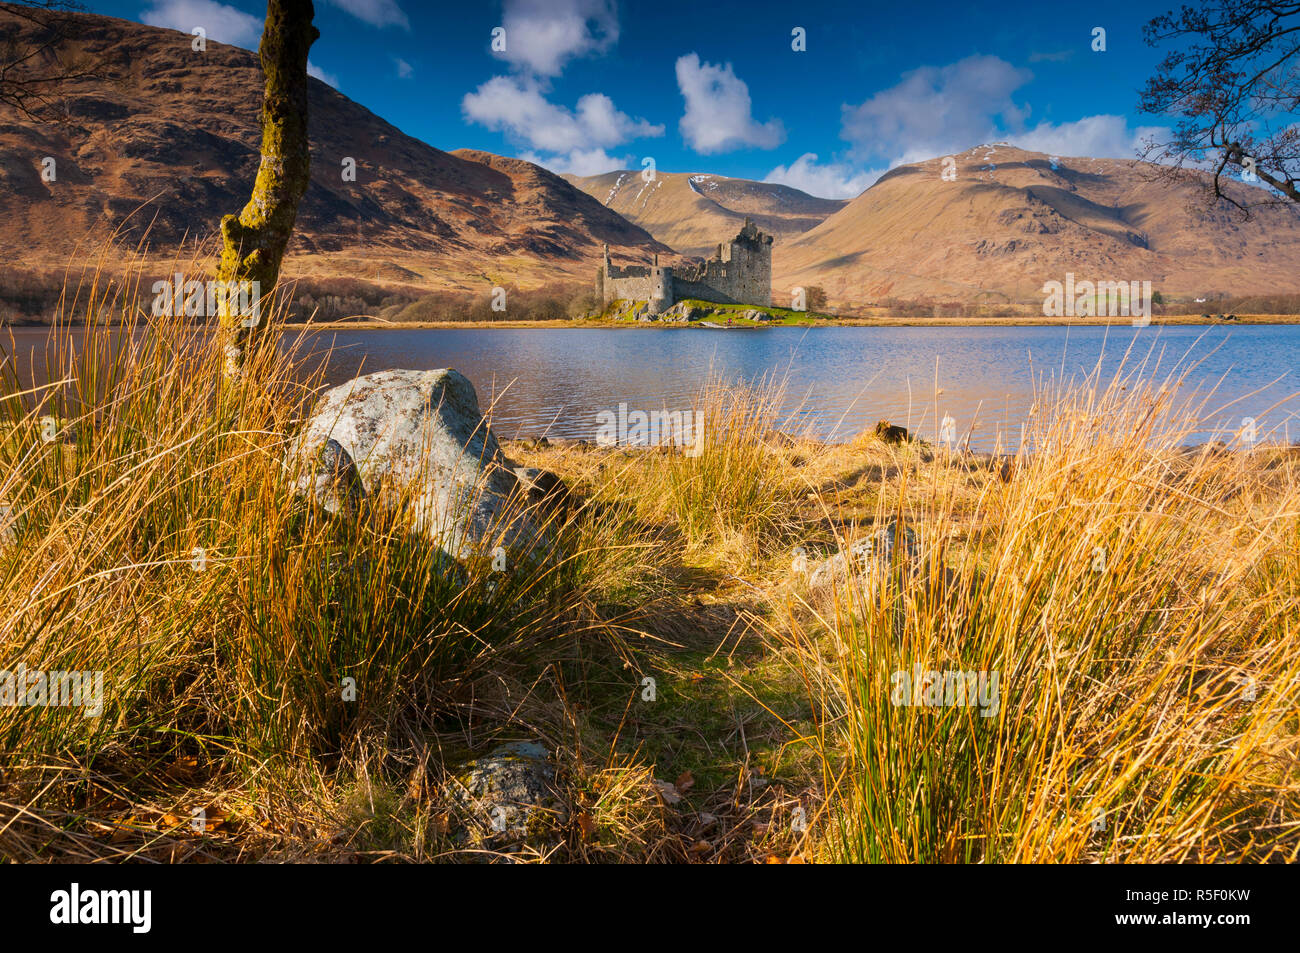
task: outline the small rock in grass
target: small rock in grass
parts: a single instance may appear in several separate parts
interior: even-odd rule
[[[456,824],[451,833],[453,841],[463,846],[498,850],[524,845],[539,847],[558,839],[568,813],[556,783],[556,771],[546,750],[537,742],[519,741],[500,745],[485,756],[468,762],[447,785],[447,794],[453,805]]]
[[[876,436],[886,443],[899,444],[907,442],[910,438],[908,431],[903,427],[892,424],[888,421],[882,420],[877,423],[874,431]]]

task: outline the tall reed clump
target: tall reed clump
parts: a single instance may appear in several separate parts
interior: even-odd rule
[[[972,509],[953,503],[967,470],[955,454],[925,472],[904,473],[883,488],[876,523],[897,519],[917,533],[918,552],[909,560],[900,545],[877,585],[860,576],[836,593],[830,608],[794,612],[789,636],[823,717],[812,741],[821,756],[828,802],[813,845],[826,859],[854,862],[958,862],[1295,860],[1300,849],[1300,711],[1300,498],[1291,448],[1185,447],[1208,404],[1188,397],[1184,371],[1162,379],[1134,371],[1102,385],[1095,376],[1078,386],[1040,389],[1021,452],[1002,480],[989,479]]]
[[[714,374],[703,386],[692,407],[694,441],[661,455],[656,461],[637,464],[627,480],[641,484],[636,494],[647,517],[673,525],[689,550],[708,550],[724,562],[766,551],[775,540],[787,540],[791,534],[791,513],[798,486],[786,457],[775,450],[790,437],[779,432],[780,425],[790,422],[790,415],[782,412],[785,393],[783,382],[767,380],[753,386],[732,383]]]
[[[291,489],[298,472],[286,463],[286,442],[325,365],[271,329],[251,351],[239,382],[222,384],[225,358],[216,335],[181,318],[145,316],[149,295],[95,273],[67,292],[35,383],[10,346],[0,358],[0,672],[102,672],[102,710],[41,702],[0,705],[0,842],[0,854],[26,856],[37,842],[64,847],[87,838],[87,806],[104,795],[136,804],[177,789],[174,764],[198,764],[199,784],[277,786],[282,795],[346,755],[359,738],[410,737],[455,704],[486,660],[508,658],[559,631],[580,601],[576,591],[586,563],[566,549],[573,531],[554,516],[528,514],[545,528],[529,551],[513,551],[505,572],[493,560],[492,533],[459,565],[417,533],[405,508],[345,519],[308,506]],[[73,313],[87,316],[84,327],[66,321]],[[279,311],[262,317],[276,328]]]

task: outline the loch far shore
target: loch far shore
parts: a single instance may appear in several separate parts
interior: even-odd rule
[[[1077,317],[1068,319],[1052,319],[1039,316],[923,318],[888,316],[865,318],[805,318],[778,320],[767,322],[738,321],[733,327],[797,326],[816,327],[1012,327],[1131,325],[1131,319],[1120,317]],[[673,324],[609,319],[572,319],[537,321],[508,320],[494,321],[393,322],[372,318],[355,320],[286,323],[283,327],[299,329],[348,329],[534,328],[679,327]],[[1211,326],[1300,324],[1300,315],[1239,315],[1233,322],[1196,314],[1152,316],[1150,325],[1202,325]]]

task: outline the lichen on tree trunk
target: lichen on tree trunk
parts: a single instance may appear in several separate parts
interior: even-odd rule
[[[222,283],[258,282],[263,300],[272,293],[278,280],[283,256],[295,222],[298,205],[309,184],[308,89],[307,61],[309,49],[320,33],[313,25],[314,11],[312,0],[269,0],[266,20],[259,50],[265,81],[261,119],[262,131],[261,161],[250,199],[239,215],[226,215],[221,222],[222,253],[216,279]],[[266,324],[261,301],[257,302],[257,322],[229,306],[229,296],[221,295],[218,320],[225,339],[230,372],[239,373],[250,337]]]

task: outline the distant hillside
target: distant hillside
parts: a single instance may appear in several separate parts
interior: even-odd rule
[[[779,301],[784,290],[799,285],[823,285],[836,305],[925,296],[962,300],[1034,300],[1046,280],[1063,280],[1066,271],[1093,280],[1149,280],[1166,295],[1246,294],[1300,291],[1300,210],[1293,205],[1256,209],[1248,222],[1229,206],[1206,209],[1196,186],[1171,187],[1152,178],[1153,167],[1135,160],[1060,158],[998,145],[980,146],[956,157],[957,180],[943,181],[941,158],[896,168],[820,225],[774,248],[774,293]],[[1232,195],[1259,200],[1259,192],[1241,183],[1228,183]]]
[[[103,78],[79,80],[68,86],[69,125],[36,125],[0,108],[0,258],[10,265],[61,270],[80,245],[80,260],[117,227],[131,246],[152,226],[148,237],[160,260],[168,260],[182,240],[213,236],[222,216],[244,206],[259,163],[262,74],[255,53],[209,41],[206,54],[191,51],[192,36],[105,17],[75,14],[83,37],[68,46],[103,60]],[[393,283],[416,289],[449,289],[486,293],[491,284],[540,285],[567,278],[589,283],[607,242],[615,258],[639,261],[669,248],[565,180],[531,163],[477,152],[445,152],[412,138],[320,81],[310,82],[312,181],[301,206],[285,269],[288,276],[341,277]],[[14,32],[20,45],[28,38],[26,23],[0,8],[0,39]],[[42,158],[55,158],[56,181],[42,181]],[[356,182],[343,182],[343,158],[356,160]]]
[[[817,198],[787,186],[708,174],[656,173],[653,181],[645,183],[640,170],[612,172],[590,177],[565,176],[572,183],[682,254],[703,257],[713,254],[718,243],[729,239],[742,227],[747,216],[763,230],[775,236],[778,245],[814,227],[847,204],[843,201]]]

